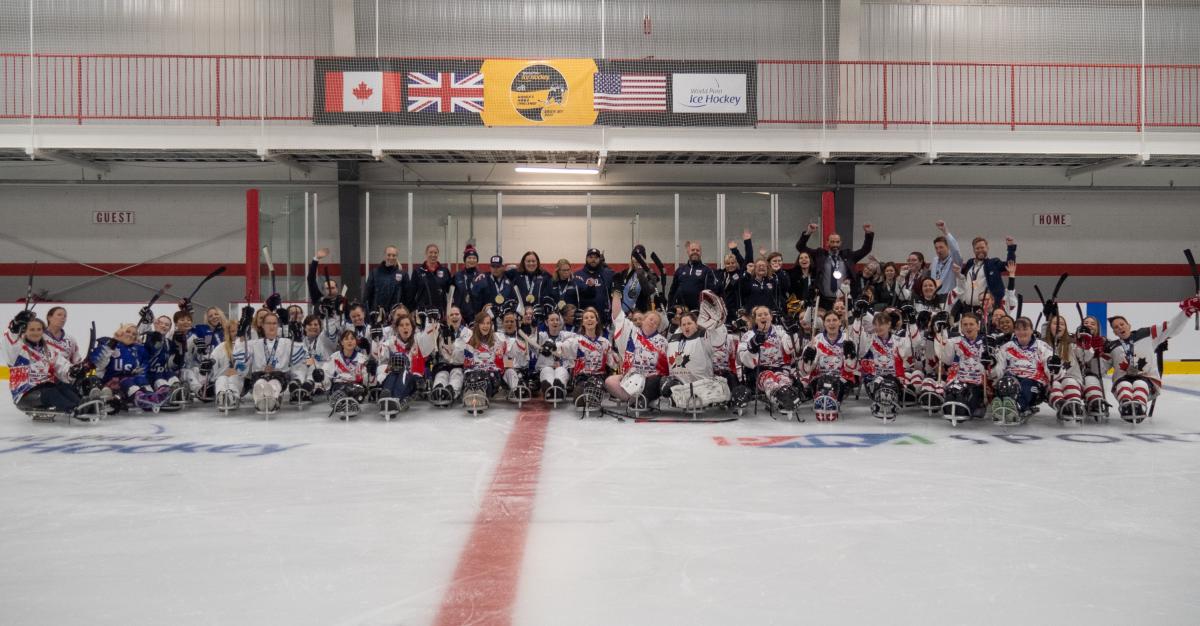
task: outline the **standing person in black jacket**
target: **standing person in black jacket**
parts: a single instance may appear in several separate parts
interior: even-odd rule
[[[445,313],[447,294],[453,281],[450,271],[445,265],[439,262],[440,249],[436,244],[430,243],[425,249],[426,258],[424,263],[412,269],[411,283],[413,308],[416,311],[427,311],[435,308],[443,317]]]
[[[796,244],[797,252],[807,252],[813,260],[818,276],[819,309],[830,310],[840,288],[841,280],[848,278],[852,287],[856,284],[855,278],[856,274],[855,265],[870,253],[873,245],[874,232],[870,223],[864,223],[863,228],[865,235],[862,247],[857,250],[843,250],[841,246],[842,240],[839,234],[831,233],[827,239],[826,248],[809,248],[806,243],[818,227],[816,223],[810,223]],[[852,293],[852,298],[857,299],[859,293]]]
[[[585,256],[585,265],[574,274],[593,291],[582,293],[581,307],[585,310],[589,307],[595,308],[599,314],[599,319],[609,319],[609,304],[614,274],[603,262],[603,256],[600,250],[595,248],[589,248]]]
[[[523,255],[517,269],[506,271],[506,275],[515,286],[524,305],[524,309],[539,312],[541,305],[548,304],[553,295],[550,286],[552,280],[550,275],[542,268],[539,255],[533,251],[527,251]]]
[[[793,296],[808,306],[813,306],[816,302],[817,287],[816,282],[817,277],[811,255],[806,252],[800,252],[797,257],[795,265],[787,270],[790,288],[789,297]]]
[[[398,262],[398,249],[394,246],[386,246],[384,260],[370,272],[364,291],[364,299],[368,312],[375,313],[381,310],[386,314],[395,306],[408,303],[409,293],[409,279]]]
[[[699,307],[699,298],[702,291],[707,290],[716,290],[717,280],[714,271],[701,261],[701,244],[696,241],[687,241],[686,248],[689,262],[678,267],[676,271],[670,288],[668,300],[670,305],[682,304],[689,311],[697,311]]]
[[[306,277],[310,303],[315,307],[319,307],[324,299],[332,309],[343,310],[341,298],[336,281],[330,279],[322,281],[323,287],[318,283],[317,273],[320,261],[329,255],[329,248],[322,248],[317,251],[310,262]]]
[[[473,287],[479,274],[478,265],[479,255],[473,244],[468,243],[464,250],[463,256],[464,268],[455,273],[453,277],[454,295],[454,305],[458,307],[464,320],[473,320],[478,310],[471,298]]]
[[[566,258],[557,260],[556,270],[550,285],[550,296],[555,300],[554,308],[562,310],[569,306],[582,314],[583,310],[581,303],[594,297],[595,288],[587,286],[584,281],[571,271],[571,264]],[[566,325],[574,325],[574,319],[565,319]]]

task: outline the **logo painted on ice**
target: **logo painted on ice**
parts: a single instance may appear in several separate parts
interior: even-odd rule
[[[718,446],[734,446],[764,448],[868,448],[886,444],[895,445],[932,444],[932,441],[916,435],[905,433],[845,433],[841,434],[818,434],[802,435],[742,437],[730,438],[719,436],[712,437]]]
[[[163,434],[166,429],[160,425],[150,424],[156,431],[151,435],[110,435],[97,433],[77,436],[55,435],[25,435],[0,437],[0,447],[0,454],[23,452],[35,454],[92,454],[115,453],[126,454],[201,453],[230,455],[238,457],[251,457],[275,454],[307,445],[303,443],[287,445],[272,443],[211,444],[194,442],[178,442],[174,436]]]

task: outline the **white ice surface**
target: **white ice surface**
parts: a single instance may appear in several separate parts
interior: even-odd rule
[[[1008,434],[1042,437],[1016,444],[988,422],[958,427],[912,413],[885,428],[856,406],[837,424],[775,422],[764,415],[721,424],[642,424],[579,420],[565,407],[552,414],[513,619],[515,624],[1197,624],[1200,617],[1200,377],[1172,376],[1167,384],[1195,392],[1166,391],[1153,421],[1134,429],[1122,422],[1063,428],[1044,416]],[[350,424],[329,422],[320,406],[266,423],[249,414],[222,419],[209,409],[174,415],[117,417],[97,426],[32,423],[3,399],[0,408],[0,624],[430,624],[436,615],[514,420],[515,410],[501,407],[476,420],[460,411],[414,410],[392,424],[369,418]],[[87,447],[76,453],[15,449],[24,436],[53,437],[40,445],[128,446],[173,443],[306,445],[261,456],[239,457],[263,448],[132,454]],[[801,447],[742,446],[737,438],[841,433],[902,433],[911,435],[873,447],[812,447],[854,438],[804,438]],[[66,441],[77,436],[155,437],[164,441]],[[1129,435],[1170,434],[1187,441],[1147,441]]]

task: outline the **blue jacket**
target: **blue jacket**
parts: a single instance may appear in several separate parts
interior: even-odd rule
[[[395,267],[389,267],[381,263],[370,272],[364,291],[364,302],[369,313],[381,308],[387,313],[395,306],[399,304],[409,304],[409,277],[398,263]]]
[[[704,290],[717,290],[717,279],[714,270],[701,262],[690,262],[680,266],[676,271],[670,289],[668,300],[670,305],[682,304],[689,310],[698,310],[700,293]]]
[[[614,278],[614,272],[606,267],[602,266],[593,269],[586,266],[575,272],[575,276],[581,280],[586,287],[590,287],[593,291],[590,296],[585,291],[581,296],[582,300],[580,304],[584,307],[595,307],[601,315],[601,319],[606,319],[609,311],[612,286]]]
[[[471,296],[475,281],[480,273],[478,267],[464,268],[455,273],[453,277],[454,294],[452,303],[459,308],[463,316],[465,325],[473,322],[476,311],[475,306]]]
[[[1001,274],[1006,271],[1008,262],[1016,262],[1016,244],[1007,247],[1007,253],[1005,262],[993,257],[983,260],[983,269],[986,280],[987,289],[992,295],[996,304],[1004,301],[1005,288]],[[965,276],[969,275],[970,269],[974,267],[977,261],[974,257],[962,264],[961,274]]]

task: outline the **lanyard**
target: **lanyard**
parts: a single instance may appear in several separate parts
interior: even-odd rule
[[[276,353],[278,346],[279,340],[277,337],[272,346],[269,355],[267,355],[267,363],[270,368],[275,368],[277,363]],[[263,344],[264,348],[264,352],[266,352],[267,339],[264,339]]]

